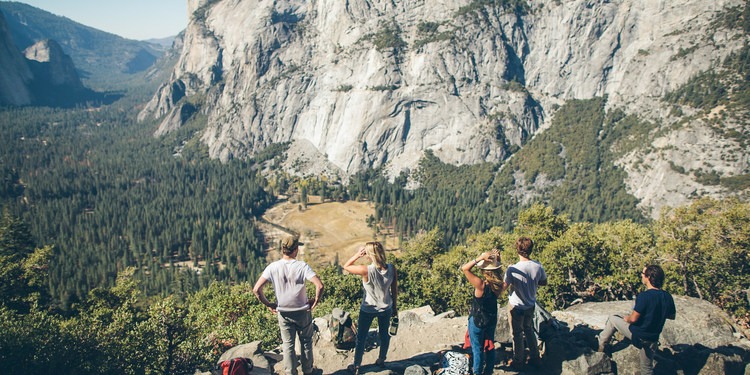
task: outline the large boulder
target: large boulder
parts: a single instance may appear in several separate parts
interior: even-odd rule
[[[738,336],[738,331],[727,315],[708,302],[688,297],[675,297],[677,316],[676,321],[669,321],[665,327],[656,361],[656,374],[750,374],[746,369],[750,360],[750,346],[747,340]],[[574,306],[564,311],[552,312],[559,324],[545,336],[543,361],[541,367],[525,369],[522,374],[595,374],[600,375],[635,374],[639,372],[638,350],[617,335],[609,354],[594,352],[596,337],[605,323],[608,316],[615,313],[628,314],[633,302],[626,302],[587,303]],[[421,375],[432,372],[437,368],[442,350],[462,350],[467,327],[467,317],[454,317],[455,313],[451,311],[436,315],[429,306],[400,312],[400,322],[398,334],[392,337],[385,366],[378,366],[374,364],[380,350],[375,328],[371,329],[360,373],[365,374],[392,375],[397,374]],[[327,318],[314,319],[318,332],[314,340],[315,367],[325,374],[345,375],[347,366],[353,361],[354,350],[337,350],[330,341],[330,334],[327,335]],[[283,372],[280,349],[262,353],[259,341],[233,348],[222,355],[219,361],[240,356],[252,359],[255,366],[253,373],[266,374]],[[496,363],[494,375],[517,374],[503,364],[512,352],[512,348],[505,307],[499,306],[498,324],[496,330]]]
[[[745,338],[741,337],[739,329],[728,315],[717,307],[706,301],[690,297],[674,296],[677,313],[675,320],[667,320],[660,339],[660,350],[656,356],[656,369],[657,373],[724,374],[745,374],[745,365],[750,357],[750,346]],[[580,374],[586,363],[592,363],[590,353],[596,343],[596,336],[603,328],[609,316],[615,314],[628,314],[632,311],[633,301],[616,301],[618,302],[585,303],[552,313],[555,317],[566,324],[569,331],[564,333],[548,344],[548,355],[554,363],[561,361],[563,372]],[[639,370],[639,351],[617,333],[613,344],[610,357],[616,374],[637,374]],[[576,353],[586,359],[586,362],[576,357]]]
[[[218,360],[217,365],[224,361],[235,358],[248,358],[252,360],[253,364],[253,369],[251,373],[261,375],[269,375],[273,373],[271,365],[261,349],[261,341],[255,341],[250,343],[236,346],[231,348],[222,354]]]
[[[675,320],[667,320],[660,338],[661,345],[667,346],[700,344],[712,348],[737,344],[740,330],[726,313],[716,306],[706,301],[694,298],[681,296],[674,296],[677,313]],[[633,301],[616,301],[618,302],[584,303],[571,307],[562,312],[553,313],[558,319],[568,322],[571,326],[580,325],[586,325],[597,330],[603,329],[608,317],[614,314],[629,314],[633,307]]]

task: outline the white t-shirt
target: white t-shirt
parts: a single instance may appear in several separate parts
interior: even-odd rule
[[[507,268],[505,273],[504,280],[510,287],[509,304],[524,310],[535,307],[538,284],[542,281],[548,279],[542,266],[538,261],[532,260],[521,261]]]
[[[283,259],[270,263],[262,273],[262,277],[268,280],[273,284],[277,302],[277,311],[300,311],[308,308],[305,281],[314,278],[316,274],[309,265],[304,262],[295,259],[287,260]]]

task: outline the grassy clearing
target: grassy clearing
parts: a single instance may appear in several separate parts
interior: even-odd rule
[[[307,209],[302,210],[299,205],[288,201],[280,203],[268,210],[264,216],[265,220],[300,234],[301,241],[305,243],[299,257],[313,266],[317,266],[337,262],[342,264],[361,246],[366,242],[376,240],[384,242],[386,249],[390,252],[397,251],[398,247],[397,239],[392,236],[376,235],[373,229],[367,226],[367,218],[375,213],[372,203],[355,201],[318,203],[317,197],[311,197]],[[263,226],[264,233],[271,244],[277,243],[283,232]],[[279,258],[279,251],[268,251],[269,262]]]

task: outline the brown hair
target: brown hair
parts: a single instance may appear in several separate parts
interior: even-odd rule
[[[663,269],[658,265],[649,265],[645,267],[643,272],[644,276],[649,279],[649,283],[656,288],[661,288],[664,282],[665,276]]]
[[[381,243],[377,242],[367,242],[365,245],[365,249],[367,254],[375,265],[380,269],[387,269],[386,261],[386,257],[384,249]]]
[[[515,244],[517,252],[521,257],[528,258],[533,251],[534,243],[529,237],[523,236],[517,239]]]
[[[299,239],[295,236],[287,236],[282,240],[281,244],[282,254],[289,256],[295,252],[299,246]]]
[[[502,292],[503,282],[503,273],[501,268],[490,270],[483,270],[482,272],[493,293],[497,296]]]

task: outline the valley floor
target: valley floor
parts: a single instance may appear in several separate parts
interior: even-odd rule
[[[298,257],[315,267],[337,262],[342,265],[360,246],[369,241],[377,240],[383,242],[388,251],[398,251],[399,245],[397,239],[391,235],[377,235],[373,229],[367,225],[367,218],[376,213],[371,202],[348,201],[344,202],[322,202],[316,197],[311,197],[310,202],[304,210],[300,204],[283,201],[266,211],[259,225],[267,242],[266,254],[269,262],[280,258],[279,241],[286,234],[297,233],[304,244]]]

